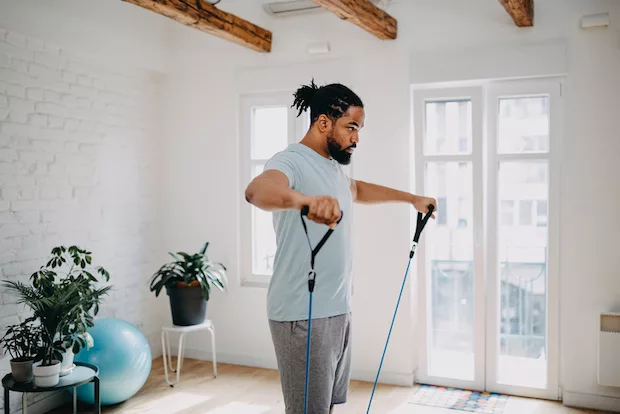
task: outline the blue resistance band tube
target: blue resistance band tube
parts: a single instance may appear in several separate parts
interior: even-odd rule
[[[433,213],[434,206],[429,204],[428,208],[429,210],[425,217],[422,216],[422,213],[418,212],[418,216],[416,230],[413,240],[413,243],[409,255],[409,259],[398,299],[387,338],[374,384],[370,399],[366,413],[369,413],[375,391],[384,359],[393,327],[404,288],[412,259],[415,253],[416,248],[418,244],[419,238],[427,222]]]
[[[313,294],[316,278],[316,273],[314,269],[315,259],[316,256],[334,230],[330,228],[315,248],[313,250],[309,237],[306,224],[303,217],[309,213],[309,206],[303,206],[301,210],[301,220],[307,237],[311,252],[311,268],[308,279],[309,299],[308,334],[307,342],[306,365],[305,390],[304,397],[304,414],[307,414],[308,396],[309,373],[310,363],[310,359],[312,319],[312,306]],[[341,216],[337,223],[338,223],[342,220],[343,214],[341,210]]]

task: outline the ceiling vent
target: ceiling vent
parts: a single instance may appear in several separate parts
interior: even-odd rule
[[[313,0],[288,0],[286,1],[274,1],[265,3],[264,6],[265,11],[270,15],[276,17],[284,17],[326,11],[322,7],[317,5]],[[390,1],[391,0],[368,0],[378,7],[385,8]]]

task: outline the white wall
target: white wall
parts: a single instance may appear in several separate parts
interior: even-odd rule
[[[239,175],[238,94],[253,91],[293,89],[315,76],[317,83],[338,79],[353,86],[367,105],[367,122],[352,170],[355,177],[403,189],[409,188],[410,119],[409,88],[412,81],[443,81],[567,72],[566,111],[562,187],[561,306],[561,383],[571,402],[610,407],[620,395],[620,391],[596,385],[596,345],[597,313],[606,310],[618,310],[620,285],[614,271],[619,267],[614,237],[620,230],[615,216],[620,199],[616,183],[619,169],[617,98],[620,92],[619,3],[615,1],[546,0],[537,2],[535,28],[518,29],[497,1],[479,2],[473,5],[454,0],[436,2],[397,0],[389,10],[399,21],[399,40],[385,43],[328,13],[278,20],[267,17],[256,0],[225,0],[219,6],[275,32],[272,54],[262,55],[174,23],[162,17],[123,2],[62,0],[51,2],[1,0],[0,5],[1,27],[37,38],[53,40],[73,53],[59,59],[70,65],[75,53],[97,57],[130,78],[130,86],[161,93],[161,99],[152,101],[159,112],[146,118],[156,130],[159,118],[166,138],[160,147],[140,133],[124,131],[125,141],[106,140],[107,135],[88,129],[100,138],[99,148],[67,160],[82,162],[85,156],[100,162],[91,174],[102,179],[99,189],[76,193],[96,208],[108,200],[111,179],[125,190],[121,199],[135,201],[128,212],[116,204],[108,206],[100,222],[132,226],[140,219],[159,224],[163,237],[151,239],[140,233],[100,235],[93,249],[113,270],[130,271],[124,279],[138,288],[162,257],[155,255],[150,263],[140,257],[159,242],[165,251],[195,251],[208,239],[210,257],[228,265],[231,284],[228,294],[215,293],[207,311],[216,324],[219,360],[275,368],[275,360],[265,314],[265,289],[240,286],[238,208],[244,201]],[[354,377],[373,381],[407,260],[410,237],[409,208],[396,206],[358,207],[355,213],[355,268]],[[414,352],[415,292],[406,291],[382,372],[383,382],[408,383],[415,369]],[[168,300],[164,295],[153,302],[143,286],[145,305],[134,305],[133,312],[121,312],[141,318],[145,309],[153,310],[153,316],[141,319],[145,330],[156,336],[158,324],[169,320]],[[611,12],[613,25],[606,31],[582,32],[578,25],[583,13]],[[160,89],[134,80],[137,68],[167,72]],[[329,40],[333,51],[328,57],[310,57],[305,54],[307,44]],[[210,358],[209,340],[191,340],[188,355]],[[47,241],[29,229],[26,246],[44,255]],[[119,262],[112,259],[116,243],[140,248]],[[131,193],[137,182],[160,193],[159,203],[148,193]],[[64,225],[57,237],[89,237],[81,227],[66,233]],[[33,187],[31,176],[20,176],[17,188],[21,192]],[[107,160],[121,158],[123,173],[109,171]],[[130,300],[132,289],[122,286],[114,301]],[[44,220],[37,203],[33,214],[21,216],[23,220]],[[524,58],[520,65],[496,64],[520,55]],[[58,229],[66,221],[51,215],[49,227]],[[28,114],[32,106],[27,102],[10,106]],[[99,91],[88,99],[92,109],[102,99]],[[91,77],[101,69],[88,66],[80,73]],[[144,165],[130,170],[133,155],[144,161]],[[0,117],[7,91],[0,86]],[[32,198],[42,193],[35,178]],[[5,125],[18,123],[0,119],[3,138]],[[19,162],[22,149],[11,146]],[[86,208],[77,215],[80,219],[93,211]],[[151,111],[150,105],[140,103],[136,108]],[[5,55],[0,53],[0,66],[8,64]],[[19,259],[1,256],[5,264]],[[68,130],[55,137],[65,141]],[[162,164],[150,164],[160,155]],[[19,232],[20,224],[7,223]],[[54,158],[61,148],[51,149]],[[48,116],[47,123],[58,121]]]
[[[564,144],[562,183],[561,308],[562,382],[567,393],[566,400],[571,404],[595,406],[596,400],[588,395],[600,395],[620,397],[620,389],[597,386],[597,338],[600,312],[620,311],[620,279],[617,271],[620,267],[620,258],[614,248],[620,228],[617,213],[620,209],[620,187],[617,182],[620,175],[620,143],[618,139],[620,128],[618,97],[620,92],[620,3],[613,1],[615,9],[611,9],[613,30],[585,33],[574,30],[568,55],[569,73],[567,83],[566,138]],[[601,400],[602,408],[620,408],[620,400]]]
[[[399,41],[384,43],[327,13],[281,20],[266,18],[257,2],[227,1],[220,6],[274,31],[274,48],[271,55],[258,55],[234,46],[217,45],[225,60],[202,49],[201,34],[190,31],[181,34],[185,50],[176,54],[172,76],[181,87],[169,104],[176,108],[168,129],[181,128],[182,132],[168,148],[168,187],[165,247],[196,249],[204,238],[211,241],[211,256],[227,264],[232,285],[227,295],[216,294],[208,308],[218,330],[218,353],[224,361],[276,367],[265,316],[265,289],[240,286],[237,209],[244,202],[239,178],[237,101],[239,93],[273,90],[291,90],[315,77],[318,83],[335,78],[353,85],[367,105],[367,124],[353,166],[353,176],[404,189],[409,188],[410,119],[409,90],[411,82],[435,82],[557,74],[567,74],[565,132],[562,156],[562,201],[561,296],[561,383],[565,391],[620,398],[620,391],[596,385],[596,347],[597,313],[620,306],[617,256],[613,256],[614,236],[619,230],[615,216],[620,197],[614,177],[620,174],[618,167],[617,114],[620,62],[618,23],[620,4],[612,1],[537,1],[535,28],[519,29],[496,1],[472,4],[446,0],[439,2],[397,1],[389,10],[399,21]],[[402,206],[360,207],[356,210],[354,377],[373,381],[406,265],[410,237],[409,208]],[[409,381],[414,373],[414,295],[405,293],[382,373],[382,381],[401,383]],[[578,24],[583,13],[611,12],[613,26],[606,31],[582,32]],[[308,57],[304,51],[308,44],[329,40],[333,52],[327,57]],[[570,400],[609,409],[617,399]],[[194,340],[190,354],[209,358],[208,345]],[[178,197],[191,191],[192,199]]]
[[[54,246],[75,244],[93,251],[93,264],[104,266],[111,274],[112,292],[104,298],[98,318],[113,317],[126,320],[134,324],[147,336],[155,356],[160,354],[159,330],[162,313],[148,289],[148,278],[159,264],[161,235],[160,214],[161,157],[162,75],[151,70],[158,67],[155,43],[145,43],[142,64],[126,59],[130,48],[120,46],[120,31],[108,36],[97,36],[113,33],[104,25],[94,24],[85,17],[86,9],[74,16],[72,7],[85,7],[77,2],[55,3],[61,8],[51,11],[49,3],[15,2],[0,2],[0,278],[28,282],[29,276],[47,261]],[[4,333],[6,326],[23,320],[27,315],[24,306],[15,304],[15,298],[2,290],[0,296],[0,332]],[[67,397],[66,393],[54,394],[30,394],[28,400],[35,404],[29,412],[43,412]],[[9,357],[0,358],[0,377],[10,370]],[[21,398],[12,393],[11,412],[21,411]]]
[[[167,51],[170,46],[169,29],[175,27],[170,20],[160,16],[151,16],[142,9],[132,4],[114,0],[59,0],[49,1],[27,0],[0,0],[0,18],[5,29],[21,32],[35,38],[50,40],[63,48],[86,57],[96,58],[101,61],[113,62],[114,66],[138,67],[158,71],[165,71],[167,64]]]

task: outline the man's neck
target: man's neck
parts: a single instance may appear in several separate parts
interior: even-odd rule
[[[315,135],[310,131],[309,131],[299,143],[308,147],[316,152],[320,155],[328,159],[331,159],[331,155],[330,155],[326,145],[323,138]]]

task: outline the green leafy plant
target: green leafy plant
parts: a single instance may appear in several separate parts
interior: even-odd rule
[[[76,246],[60,246],[52,249],[52,256],[45,266],[31,275],[31,285],[13,281],[5,281],[4,287],[18,295],[18,303],[23,303],[33,311],[33,318],[40,321],[41,329],[41,341],[36,360],[41,360],[43,365],[52,365],[54,359],[62,362],[62,356],[66,349],[72,348],[74,354],[87,345],[85,337],[87,328],[94,326],[93,317],[98,314],[101,297],[109,292],[110,286],[96,287],[99,281],[93,272],[109,282],[109,272],[102,267],[92,267],[92,253]]]
[[[35,359],[38,353],[40,344],[42,330],[40,326],[35,326],[31,323],[36,319],[32,317],[19,324],[8,326],[4,336],[0,340],[0,345],[3,346],[5,354],[9,354],[14,361],[18,362],[22,362]]]
[[[209,301],[212,285],[221,291],[226,290],[227,285],[226,268],[223,264],[210,261],[206,253],[209,243],[207,241],[199,253],[191,254],[183,252],[173,253],[169,253],[175,260],[165,264],[157,271],[153,275],[150,282],[150,291],[155,293],[157,297],[165,286],[186,287],[200,287],[202,293],[202,297],[207,301]]]

